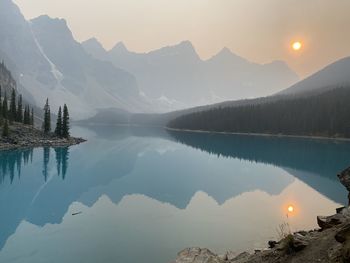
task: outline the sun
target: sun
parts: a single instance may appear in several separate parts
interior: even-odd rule
[[[294,207],[291,205],[289,205],[287,209],[289,213],[293,213],[294,211]]]
[[[294,42],[293,42],[292,46],[293,50],[298,51],[302,48],[302,43],[298,41]]]

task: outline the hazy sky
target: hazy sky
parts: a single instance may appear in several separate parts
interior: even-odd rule
[[[235,53],[255,62],[265,63],[277,59],[285,60],[301,77],[305,76],[342,57],[350,55],[350,0],[345,0],[58,0],[14,0],[20,7],[27,19],[43,14],[55,17],[65,18],[78,41],[82,41],[94,36],[109,50],[117,41],[123,41],[129,49],[133,51],[144,52],[164,46],[175,44],[183,40],[190,40],[202,58],[208,58],[225,46],[229,48]],[[300,40],[304,44],[302,51],[296,52],[291,50],[290,43],[294,40]]]

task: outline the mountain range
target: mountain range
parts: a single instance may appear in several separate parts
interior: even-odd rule
[[[85,50],[95,58],[112,62],[115,66],[126,70],[136,77],[141,93],[153,101],[157,101],[173,110],[193,106],[203,105],[227,100],[260,97],[269,95],[288,87],[298,81],[298,77],[283,61],[275,61],[264,65],[250,62],[245,59],[234,54],[227,48],[223,48],[218,54],[207,60],[202,60],[197,53],[191,42],[184,41],[176,45],[166,47],[146,53],[137,53],[129,51],[121,41],[110,50],[106,51],[96,38],[92,38],[82,43]]]
[[[20,10],[11,0],[0,0],[0,57],[11,71],[18,84],[18,90],[33,104],[40,108],[47,97],[50,101],[54,112],[61,103],[67,103],[74,120],[90,118],[103,109],[111,109],[137,113],[164,112],[232,99],[263,96],[279,91],[295,83],[299,77],[283,62],[277,61],[264,65],[252,63],[234,54],[226,48],[210,59],[202,60],[196,52],[192,44],[188,41],[143,54],[128,51],[124,44],[120,43],[107,52],[96,39],[91,39],[81,44],[74,39],[73,35],[64,19],[54,19],[44,15],[29,21],[25,19]]]
[[[10,69],[19,84],[19,90],[36,105],[41,106],[47,97],[50,101],[52,108],[56,110],[61,103],[68,103],[73,118],[78,119],[93,116],[98,108],[110,107],[121,108],[133,112],[149,112],[152,106],[140,96],[135,77],[125,71],[117,68],[108,62],[97,60],[90,56],[73,37],[64,19],[52,19],[47,16],[43,16],[29,21],[25,20],[18,7],[11,0],[0,0],[0,55]]]
[[[45,99],[49,98],[53,112],[63,103],[67,103],[70,109],[72,118],[76,120],[90,119],[118,113],[112,122],[118,122],[119,117],[123,115],[123,122],[146,122],[153,121],[165,123],[170,117],[207,108],[261,103],[278,99],[285,96],[303,96],[303,94],[346,85],[350,83],[350,57],[340,60],[300,82],[297,75],[282,61],[276,61],[266,64],[253,63],[235,54],[229,48],[224,48],[210,59],[204,60],[200,58],[190,41],[186,41],[146,53],[131,52],[121,41],[108,51],[94,38],[81,43],[75,40],[65,20],[51,18],[46,15],[27,21],[18,8],[11,0],[0,0],[0,60],[3,60],[17,82],[17,90],[27,98],[28,102],[41,108]],[[161,113],[175,111],[174,113],[150,115],[150,113]],[[197,107],[201,105],[209,106]]]

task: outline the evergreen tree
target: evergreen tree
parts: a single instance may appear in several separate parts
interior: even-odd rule
[[[50,158],[50,149],[49,147],[45,147],[43,150],[43,173],[45,181],[45,182],[47,181],[48,173],[48,166]]]
[[[61,137],[62,137],[62,110],[60,105],[58,112],[56,126],[55,132],[56,136]]]
[[[24,110],[23,123],[23,124],[28,125],[29,124],[28,113],[28,105],[26,105]]]
[[[3,117],[4,119],[8,119],[8,108],[7,95],[5,91],[4,98],[2,107],[2,111]]]
[[[26,104],[24,108],[23,119],[23,124],[26,124],[26,120],[27,110],[27,106]]]
[[[49,133],[51,130],[51,119],[50,108],[48,99],[47,98],[46,103],[44,107],[44,120],[43,127],[44,133]]]
[[[9,112],[8,117],[10,121],[11,122],[16,120],[16,115],[17,111],[16,106],[16,93],[15,89],[12,89],[10,103],[10,108]]]
[[[69,138],[70,134],[69,129],[70,131],[69,122],[69,115],[68,108],[66,104],[64,104],[63,113],[62,130],[62,137],[67,138]]]
[[[2,88],[0,84],[0,123],[1,125],[3,120],[2,105]]]
[[[22,99],[22,95],[19,95],[18,101],[17,112],[17,116],[16,121],[19,122],[23,122],[23,112]]]
[[[8,137],[9,135],[9,127],[8,120],[5,120],[5,121],[2,132],[2,136],[4,137]]]
[[[32,108],[31,110],[30,123],[31,126],[34,126],[34,109]]]

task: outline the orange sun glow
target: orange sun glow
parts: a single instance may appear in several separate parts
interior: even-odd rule
[[[289,213],[295,212],[294,211],[294,207],[291,205],[289,205],[287,209]]]
[[[297,41],[293,43],[292,46],[293,50],[298,51],[302,48],[302,43],[298,41]]]

